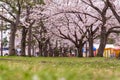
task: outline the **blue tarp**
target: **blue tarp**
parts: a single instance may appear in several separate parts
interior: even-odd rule
[[[84,48],[82,48],[82,53],[85,52]]]
[[[3,50],[9,50],[9,48],[3,48]]]
[[[93,47],[93,51],[96,51],[96,49],[97,48]],[[83,47],[82,52],[85,52],[85,49]]]
[[[96,51],[96,49],[97,48],[93,47],[93,51]]]

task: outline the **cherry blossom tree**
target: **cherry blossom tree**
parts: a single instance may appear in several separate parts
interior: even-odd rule
[[[66,4],[60,5],[59,1],[57,4],[56,2],[56,4],[63,7],[67,7],[63,9],[60,7],[61,8],[57,7],[59,11],[56,11],[58,12],[53,15],[58,15],[60,17],[64,16],[63,20],[62,18],[58,18],[58,20],[62,22],[63,26],[60,30],[59,28],[58,30],[60,34],[61,35],[64,37],[61,37],[65,39],[65,37],[73,43],[75,44],[75,47],[76,45],[80,55],[81,53],[82,55],[82,51],[83,45],[82,43],[85,43],[87,41],[85,39],[85,42],[84,41],[85,37],[86,39],[87,37],[89,44],[90,49],[89,47],[90,56],[93,56],[93,41],[96,36],[95,35],[96,31],[97,33],[98,27],[95,28],[95,25],[93,29],[93,26],[95,19],[90,16],[89,16],[83,12],[85,11],[87,6],[83,7],[83,3],[82,5],[81,2],[77,0],[75,1],[73,1],[74,6],[73,4],[72,6],[72,2],[71,4],[72,1],[68,0],[70,1],[62,1]],[[59,22],[58,23],[54,23],[54,25],[52,25],[57,27],[55,28],[60,27],[62,26],[59,25],[59,26],[55,24],[61,24]],[[68,28],[67,32],[64,32],[62,29],[67,27]],[[68,34],[66,33],[70,33],[69,32],[73,34]],[[72,37],[69,35],[73,35]],[[80,44],[77,42],[81,42]],[[92,37],[93,35],[95,37]],[[82,36],[81,38],[79,37]],[[80,50],[78,49],[81,48]],[[66,22],[65,20],[66,18]],[[55,21],[57,21],[56,19]],[[89,37],[90,35],[91,37]],[[82,47],[80,47],[81,45]],[[66,15],[63,15],[64,14]],[[71,38],[68,38],[69,37]]]
[[[47,55],[47,44],[49,43],[49,37],[47,35],[47,30],[45,24],[47,20],[45,19],[47,19],[46,10],[45,8],[49,6],[47,6],[43,3],[41,4],[37,4],[32,6],[28,6],[26,10],[26,14],[23,18],[22,23],[23,27],[24,25],[26,29],[28,32],[28,48],[29,52],[28,50],[29,55],[31,55],[31,50],[32,40],[33,42],[32,38],[34,37],[34,38],[37,42],[39,49],[38,55],[40,56],[44,56],[44,52],[45,53],[46,53],[45,55]],[[24,38],[22,39],[26,40],[25,38],[25,34],[24,36],[23,34]],[[22,40],[21,40],[22,42],[24,41]],[[25,31],[24,28],[23,30]],[[25,41],[24,44],[25,46]],[[23,14],[25,14],[24,12]]]
[[[22,17],[23,19],[22,15],[23,17],[22,13],[24,13],[26,9],[29,11],[28,7],[31,6],[37,5],[42,3],[44,4],[43,0],[35,0],[37,1],[29,0],[1,0],[0,2],[2,3],[0,4],[2,8],[6,11],[7,16],[5,16],[1,14],[0,15],[1,18],[5,21],[11,24],[10,27],[11,30],[9,42],[9,51],[10,55],[15,55],[15,36],[16,32],[19,27],[22,27],[23,31],[23,36],[24,34],[24,33],[26,34],[27,29],[26,25],[22,25],[27,21],[29,26],[29,24],[28,17],[27,19],[23,24],[24,19],[23,21]],[[25,37],[23,37],[22,40],[23,40],[22,45],[23,46],[25,46],[25,41],[24,43]],[[25,48],[24,51],[22,47],[23,52],[22,50],[23,56],[25,53]],[[25,16],[30,16],[28,15],[29,13]],[[29,23],[32,24],[32,22]]]
[[[95,10],[92,11],[99,13],[97,14],[99,15],[93,17],[101,21],[101,25],[100,28],[101,26],[100,39],[100,44],[98,52],[98,56],[103,56],[103,52],[107,41],[108,37],[110,34],[111,33],[117,33],[120,31],[118,30],[120,27],[116,24],[115,23],[116,22],[114,17],[112,15],[109,9],[107,8],[109,8],[108,3],[107,1],[101,1],[103,0],[99,1],[94,1],[90,0],[86,1],[87,0],[82,0],[82,2],[86,4]],[[92,16],[94,15],[90,13],[87,15]],[[111,22],[114,18],[114,23]],[[100,5],[100,4],[103,6],[102,8]],[[96,4],[98,5],[95,5]]]
[[[54,34],[59,37],[63,39],[65,39],[73,43],[77,49],[78,51],[78,56],[81,57],[82,57],[82,49],[86,41],[85,40],[85,39],[87,32],[83,29],[82,28],[80,25],[81,23],[78,24],[77,21],[74,20],[73,17],[75,18],[76,15],[72,14],[63,14],[61,15],[65,17],[59,17],[56,21],[55,19],[55,24],[53,21],[52,26],[56,27],[53,29],[52,30],[53,34]],[[76,18],[77,20],[77,17]]]
[[[15,0],[1,0],[0,3],[1,1],[1,6],[2,6],[5,11],[6,9],[6,11],[8,15],[9,16],[5,16],[1,14],[0,13],[0,17],[5,21],[10,23],[10,27],[11,31],[10,33],[9,48],[9,54],[11,55],[15,55],[15,36],[17,29],[18,25],[19,26],[20,21],[21,7],[22,3],[23,5],[23,1],[19,0],[13,1]]]
[[[120,24],[120,18],[119,14],[120,2],[119,0],[113,0],[115,1],[111,0],[106,0],[108,5],[110,8],[113,14]]]
[[[24,57],[26,50],[25,52],[26,48],[26,38],[28,34],[28,40],[27,38],[28,45],[27,43],[28,49],[28,56],[32,56],[34,53],[34,51],[33,52],[32,54],[32,50],[33,50],[35,49],[32,49],[32,46],[34,48],[34,46],[33,41],[34,43],[33,38],[33,33],[32,35],[33,31],[33,27],[34,29],[36,25],[39,25],[36,23],[40,23],[40,20],[42,16],[42,12],[41,14],[42,10],[42,8],[44,5],[45,4],[43,0],[37,0],[39,1],[34,1],[27,4],[26,7],[25,9],[24,7],[24,10],[22,14],[23,16],[21,22],[22,28],[22,32],[21,47],[21,52]],[[39,27],[41,27],[40,25]]]

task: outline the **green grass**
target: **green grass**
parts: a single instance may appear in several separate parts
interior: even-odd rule
[[[0,57],[0,80],[119,80],[120,78],[120,60],[115,59],[97,58],[66,58],[58,57],[60,58],[38,57],[30,57],[32,58],[26,57]]]

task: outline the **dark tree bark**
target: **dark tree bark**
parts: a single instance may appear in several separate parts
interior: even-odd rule
[[[28,56],[31,57],[32,53],[31,54],[32,46],[32,26],[30,26],[28,30]]]
[[[89,49],[88,48],[89,53],[89,57],[94,57],[93,50],[93,39],[94,41],[93,36],[92,26],[88,26],[90,27],[87,29],[88,34],[87,38],[88,37]]]
[[[39,56],[43,56],[43,52],[42,49],[43,51],[43,46],[39,40],[38,44],[39,50]]]
[[[21,56],[26,56],[26,40],[27,32],[28,30],[23,26],[22,30],[22,34],[21,45]]]
[[[10,37],[9,46],[9,55],[11,56],[16,55],[15,44],[15,37],[16,29],[16,25],[12,24],[11,27]]]
[[[48,57],[48,45],[50,41],[49,42],[49,38],[47,39],[46,40],[44,44],[43,50],[45,58],[46,57]]]
[[[79,46],[78,48],[77,46],[78,56],[79,57],[83,57],[83,55],[82,50],[83,46]]]
[[[83,57],[83,53],[82,50],[84,45],[82,40],[83,39],[79,40],[79,44],[76,44],[76,46],[78,53],[78,57]]]
[[[89,57],[94,57],[93,50],[93,36],[91,36],[93,35],[89,36],[88,43],[89,41]]]
[[[48,53],[50,57],[53,57],[53,51],[51,42],[49,41],[48,45],[49,47],[49,53]]]
[[[98,55],[99,57],[103,57],[103,54],[107,40],[107,36],[108,38],[106,31],[106,27],[102,27],[101,30],[101,32],[100,39],[101,37],[100,42],[101,43],[98,50]]]

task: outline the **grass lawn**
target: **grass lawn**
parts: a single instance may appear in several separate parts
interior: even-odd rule
[[[120,80],[120,60],[115,59],[97,58],[66,58],[58,57],[60,58],[38,57],[30,57],[32,58],[26,57],[0,57],[0,80]]]

